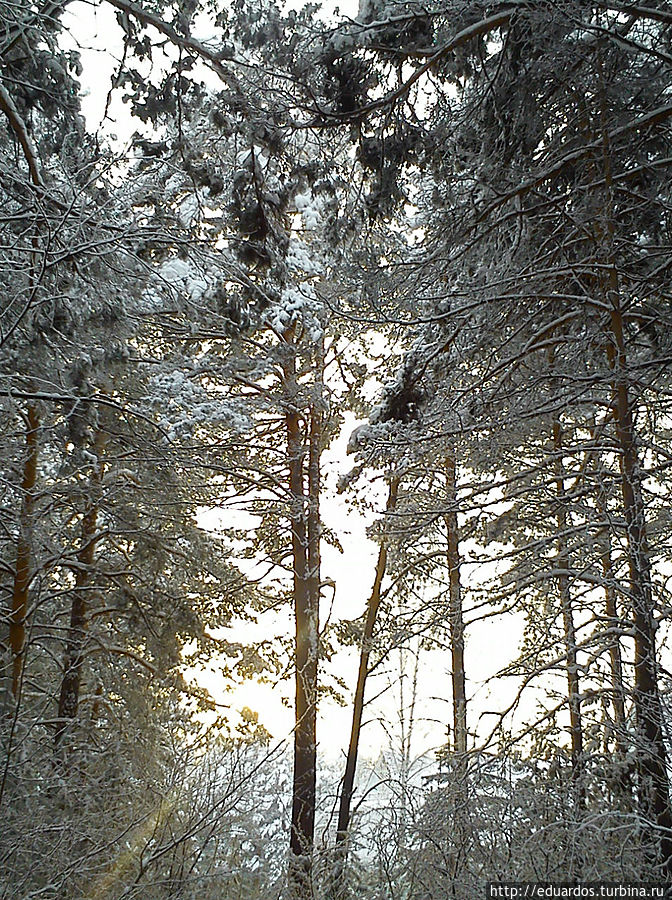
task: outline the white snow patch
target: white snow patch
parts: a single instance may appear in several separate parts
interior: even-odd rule
[[[301,213],[305,230],[313,230],[321,223],[322,217],[322,203],[312,196],[312,192],[308,191],[295,196],[295,204],[297,211]]]
[[[195,193],[185,198],[181,204],[178,211],[178,216],[179,220],[183,226],[187,227],[191,226],[194,221],[198,216],[200,209],[200,203],[199,198]]]
[[[297,239],[293,239],[290,243],[286,259],[288,270],[296,272],[301,272],[310,275],[315,275],[320,274],[321,268],[317,260],[314,259],[309,249],[305,243]]]
[[[186,292],[192,300],[200,300],[208,290],[209,286],[208,281],[200,273],[196,272],[188,262],[178,258],[174,258],[163,263],[159,271],[161,279],[172,287],[182,292]]]
[[[150,402],[153,407],[161,410],[159,425],[171,439],[191,434],[200,427],[221,425],[235,433],[243,433],[251,428],[251,421],[245,409],[227,399],[214,396],[208,392],[202,384],[192,381],[180,369],[155,375],[150,381],[151,394]]]

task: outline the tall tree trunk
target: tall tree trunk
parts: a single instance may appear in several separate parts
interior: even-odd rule
[[[459,536],[457,509],[456,460],[454,452],[450,452],[445,463],[447,501],[449,509],[444,517],[447,533],[447,559],[449,579],[449,615],[452,673],[453,719],[453,750],[459,754],[465,754],[467,750],[467,713],[466,684],[464,660],[464,623],[462,605],[460,573]]]
[[[449,632],[451,655],[451,669],[453,720],[453,736],[452,799],[453,805],[452,828],[452,839],[453,849],[450,870],[454,886],[460,883],[472,836],[468,820],[469,796],[467,751],[468,747],[466,682],[464,652],[465,647],[460,566],[460,537],[457,510],[457,468],[455,451],[451,448],[444,464],[446,483],[446,499],[448,510],[444,517],[446,529],[446,557],[449,580]]]
[[[293,329],[285,333],[287,355],[283,365],[285,396],[285,422],[287,439],[289,503],[293,567],[293,591],[295,622],[295,707],[294,758],[289,871],[290,890],[295,898],[306,898],[312,896],[312,866],[316,797],[316,723],[317,701],[319,588],[319,436],[316,421],[311,421],[309,435],[305,434],[298,405],[298,387],[296,371],[296,350]],[[306,455],[308,455],[308,496],[306,496]]]
[[[335,851],[335,863],[333,880],[335,896],[340,896],[343,888],[343,878],[347,856],[347,843],[361,729],[366,683],[369,672],[369,661],[374,630],[381,599],[381,588],[387,565],[387,539],[383,537],[380,544],[373,585],[367,606],[364,628],[361,641],[359,666],[353,704],[351,732],[340,796]],[[398,496],[399,478],[391,478],[385,512],[389,515],[394,510]]]
[[[12,595],[12,607],[9,628],[9,640],[12,656],[12,672],[11,687],[14,698],[18,701],[25,660],[26,621],[28,610],[28,596],[30,579],[32,539],[37,474],[39,417],[36,408],[29,404],[27,411],[26,447],[21,488],[22,495],[13,590]]]
[[[654,823],[659,862],[668,874],[672,876],[672,812],[670,805],[667,757],[662,728],[663,716],[658,686],[653,597],[640,464],[637,453],[634,425],[626,372],[626,357],[622,315],[617,288],[617,274],[613,268],[611,299],[611,338],[607,346],[608,358],[615,376],[613,384],[615,423],[621,478],[621,492],[626,529],[630,590],[633,608],[634,650],[634,703],[637,726],[636,746],[638,763],[640,807],[645,820]]]
[[[645,507],[642,492],[642,478],[630,395],[621,290],[614,248],[615,231],[614,194],[610,139],[607,124],[607,97],[600,57],[598,57],[602,82],[602,156],[605,196],[603,206],[602,240],[605,246],[608,271],[605,281],[605,292],[609,313],[606,335],[606,356],[612,375],[612,403],[621,478],[621,493],[625,524],[630,587],[633,611],[634,651],[634,701],[637,729],[636,742],[640,810],[644,821],[653,825],[652,837],[656,849],[657,861],[668,877],[672,876],[672,811],[670,800],[667,755],[662,729],[663,715],[659,691],[650,559],[647,540]]]
[[[70,723],[77,717],[80,696],[81,676],[85,653],[85,638],[87,627],[88,596],[95,556],[100,498],[99,494],[103,473],[103,456],[106,439],[104,431],[100,430],[96,433],[95,450],[98,462],[91,475],[90,494],[82,520],[80,549],[77,555],[78,567],[76,573],[69,628],[66,640],[63,675],[59,697],[58,714],[59,723],[55,733],[55,746],[58,747]]]
[[[568,521],[563,458],[563,440],[562,427],[558,417],[554,417],[552,425],[557,512],[556,518],[557,530],[555,565],[558,573],[557,578],[558,591],[562,614],[566,660],[572,769],[572,775],[575,788],[575,798],[578,806],[583,806],[585,801],[585,790],[582,777],[583,755],[583,741],[580,684],[577,647],[569,573],[570,563],[567,536]]]

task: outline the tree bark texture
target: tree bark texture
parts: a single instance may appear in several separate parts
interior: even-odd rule
[[[312,866],[316,797],[316,733],[319,621],[320,565],[319,553],[320,537],[319,506],[321,435],[320,411],[312,407],[307,428],[298,407],[298,386],[296,368],[296,350],[293,331],[285,334],[287,355],[283,367],[285,398],[285,420],[288,461],[288,479],[293,570],[293,592],[295,623],[295,705],[294,760],[290,844],[289,882],[293,896],[304,898],[312,896]]]

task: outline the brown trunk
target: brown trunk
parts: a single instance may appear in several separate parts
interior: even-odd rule
[[[452,676],[453,714],[453,750],[459,754],[465,754],[467,750],[467,716],[466,683],[464,661],[464,625],[461,593],[458,520],[457,515],[457,507],[456,462],[454,453],[450,453],[445,463],[447,498],[449,509],[444,518],[447,531],[447,557],[449,580],[449,612]]]
[[[82,520],[81,545],[77,557],[78,565],[71,608],[70,623],[66,641],[64,660],[64,668],[59,698],[58,715],[59,722],[55,735],[55,744],[57,748],[70,723],[78,716],[82,669],[85,653],[85,637],[87,629],[87,602],[94,561],[97,538],[97,525],[99,510],[99,493],[103,472],[103,455],[105,444],[105,433],[99,430],[96,437],[95,447],[98,463],[91,476],[90,497]]]
[[[556,544],[557,548],[555,564],[558,573],[557,578],[558,591],[562,613],[564,638],[566,652],[571,751],[573,781],[576,787],[576,798],[578,806],[583,806],[585,799],[585,791],[582,783],[583,741],[580,685],[577,649],[569,573],[570,560],[567,544],[567,502],[565,494],[564,469],[562,456],[563,440],[561,422],[555,417],[552,423],[556,493],[558,501],[556,521],[558,532]]]
[[[320,584],[319,537],[319,498],[320,418],[316,411],[312,411],[308,444],[308,496],[306,496],[306,440],[298,407],[298,387],[296,375],[296,354],[293,331],[285,334],[287,357],[283,366],[286,411],[285,418],[288,457],[290,518],[293,567],[293,590],[295,621],[295,707],[294,760],[289,869],[290,890],[295,897],[307,898],[312,895],[312,861],[316,798],[316,722],[317,700],[319,588]]]
[[[652,834],[658,862],[668,877],[672,876],[672,811],[670,803],[667,757],[662,728],[663,716],[658,686],[653,597],[640,464],[638,456],[627,370],[627,358],[619,277],[614,251],[615,224],[613,179],[609,134],[607,126],[607,92],[602,89],[602,146],[605,195],[603,206],[604,227],[602,237],[605,244],[609,273],[605,283],[605,293],[610,312],[606,340],[607,360],[612,373],[612,399],[621,478],[621,494],[625,521],[630,587],[633,610],[634,652],[634,691],[633,696],[637,727],[636,744],[640,808],[644,821],[653,825]]]
[[[12,693],[15,699],[19,698],[25,658],[26,622],[28,607],[28,595],[30,580],[32,537],[37,473],[39,416],[35,407],[30,405],[27,411],[26,451],[21,489],[22,499],[16,557],[16,563],[12,599],[12,608],[9,629],[9,640],[12,656]]]
[[[637,454],[633,419],[625,368],[626,359],[622,317],[617,290],[611,290],[611,339],[608,344],[609,361],[616,377],[613,385],[616,435],[620,454],[621,490],[626,529],[630,587],[633,609],[634,643],[634,703],[637,726],[636,744],[638,763],[640,808],[645,819],[655,825],[659,861],[668,874],[672,876],[672,813],[670,806],[667,758],[662,728],[663,715],[658,687],[652,590],[644,505],[641,488],[641,472]],[[614,268],[613,281],[618,279]]]
[[[302,886],[308,887],[310,881],[311,859],[314,827],[315,795],[316,728],[315,683],[316,654],[311,646],[315,639],[314,619],[309,588],[307,533],[305,508],[303,459],[304,449],[298,413],[291,412],[286,418],[288,444],[293,568],[293,587],[296,639],[294,767],[290,849],[292,854],[292,873]]]
[[[449,580],[449,631],[451,654],[451,672],[453,711],[453,739],[452,798],[453,809],[452,822],[452,839],[453,849],[450,870],[453,882],[458,884],[463,876],[463,870],[470,839],[470,828],[467,814],[469,802],[467,751],[467,713],[466,682],[464,658],[464,625],[460,571],[460,540],[457,509],[457,478],[455,453],[452,449],[445,461],[447,512],[444,517],[446,529],[446,557]]]
[[[336,857],[334,879],[335,895],[340,896],[347,853],[347,843],[361,729],[366,683],[369,672],[369,663],[373,634],[381,599],[381,588],[387,565],[387,542],[384,536],[380,544],[373,585],[367,606],[365,623],[361,641],[359,666],[354,698],[351,732],[340,796],[336,841]],[[399,478],[391,478],[385,513],[390,514],[395,508],[398,496]]]

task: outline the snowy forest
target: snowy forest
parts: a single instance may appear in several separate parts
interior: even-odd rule
[[[0,0],[0,900],[472,900],[493,881],[672,882],[672,528],[672,378],[672,32],[670,0],[363,0],[351,8],[254,0]]]

